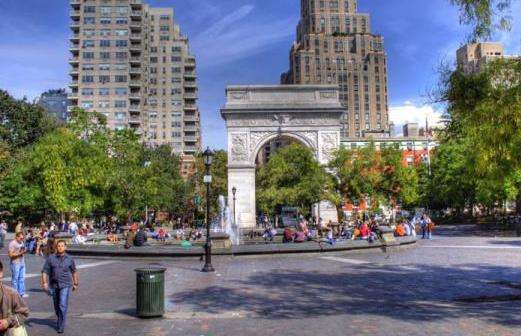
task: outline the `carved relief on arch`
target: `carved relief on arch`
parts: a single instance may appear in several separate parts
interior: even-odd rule
[[[247,162],[249,158],[248,135],[247,133],[232,133],[231,136],[231,150],[230,150],[232,162]]]
[[[321,149],[320,147],[322,161],[325,163],[329,162],[332,158],[335,151],[338,150],[340,143],[339,134],[335,132],[330,132],[326,133],[322,133],[321,136]]]

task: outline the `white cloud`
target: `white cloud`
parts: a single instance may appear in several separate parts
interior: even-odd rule
[[[249,21],[250,16],[255,8],[253,5],[244,5],[233,12],[223,17],[193,39],[192,43],[192,47],[198,59],[199,67],[205,67],[219,65],[232,62],[242,58],[254,55],[264,51],[268,46],[286,39],[294,34],[294,28],[296,24],[296,20],[292,18],[284,19],[273,21],[266,18],[260,21],[256,18]]]
[[[429,126],[442,126],[442,112],[429,105],[421,105],[415,104],[410,101],[407,101],[400,105],[390,106],[390,121],[394,123],[397,127],[396,131],[400,132],[399,126],[408,123],[417,123],[421,126],[425,125],[426,121],[428,122]]]

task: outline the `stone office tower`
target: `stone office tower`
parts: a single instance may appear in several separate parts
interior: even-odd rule
[[[376,137],[389,136],[389,124],[387,78],[387,60],[382,37],[371,33],[370,18],[368,14],[357,13],[357,0],[301,0],[301,18],[297,28],[297,39],[290,51],[290,70],[281,76],[281,84],[338,84],[340,88],[340,100],[347,110],[342,119],[342,139],[366,137],[370,134]]]
[[[70,0],[71,28],[72,32],[70,49],[72,56],[69,61],[71,66],[70,74],[72,78],[70,99],[71,105],[102,113],[107,116],[109,126],[115,129],[132,128],[142,135],[143,141],[152,146],[164,144],[170,145],[175,153],[191,155],[200,150],[200,115],[197,105],[196,60],[189,52],[188,39],[181,35],[179,26],[174,23],[172,8],[151,8],[140,0]]]

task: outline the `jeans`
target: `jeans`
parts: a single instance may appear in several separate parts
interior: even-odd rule
[[[25,293],[25,263],[21,262],[23,263],[11,263],[10,268],[11,268],[12,286],[22,297]]]
[[[51,288],[50,293],[53,299],[54,307],[57,318],[57,330],[63,332],[65,328],[67,311],[68,309],[68,302],[71,290],[71,287],[66,287],[62,288]]]
[[[4,246],[5,237],[5,233],[0,233],[0,248],[3,248]]]

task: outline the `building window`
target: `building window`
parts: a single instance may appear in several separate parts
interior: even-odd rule
[[[91,29],[84,29],[83,31],[83,35],[87,37],[94,37],[96,34],[95,30]]]
[[[105,60],[110,59],[110,52],[100,52],[100,59]]]
[[[94,70],[94,65],[92,64],[83,64],[82,66],[82,70],[89,71]]]
[[[108,75],[100,75],[99,78],[99,82],[103,84],[105,83],[109,83],[110,81],[110,76]]]
[[[107,71],[110,70],[110,64],[99,64],[99,70],[103,71]]]
[[[110,40],[100,40],[100,47],[110,47]]]
[[[84,24],[88,25],[91,24],[93,24],[91,25],[95,24],[95,17],[85,17],[84,20]]]
[[[170,37],[169,39],[169,36],[160,36],[160,41],[169,41]]]
[[[124,29],[117,29],[119,30],[115,30],[115,35],[118,36],[128,36],[128,30]]]
[[[126,88],[116,88],[115,90],[115,94],[117,95],[124,96],[128,94],[128,89]]]
[[[100,88],[98,92],[99,95],[102,96],[106,96],[110,94],[109,88]]]
[[[123,18],[119,17],[117,18],[116,19],[116,24],[120,25],[124,25],[128,24],[128,20],[127,18]]]
[[[105,16],[103,17],[109,16],[110,18],[112,8],[110,7],[100,7],[100,12],[101,16]]]
[[[120,60],[124,60],[128,58],[128,53],[126,52],[116,52],[116,59]]]
[[[115,103],[115,108],[126,108],[127,106],[127,101],[125,100],[116,100]]]
[[[110,106],[110,101],[99,101],[98,106],[100,108],[109,108]]]
[[[119,15],[123,16],[128,14],[129,10],[129,8],[125,6],[120,6],[116,8],[116,13]]]
[[[169,20],[170,18],[170,16],[168,15],[160,15],[160,20]]]
[[[100,32],[100,36],[110,36],[111,34],[111,30],[109,29],[101,29]]]
[[[80,93],[84,96],[93,96],[94,94],[94,90],[91,88],[83,88],[81,92],[83,93]]]
[[[100,20],[100,24],[107,25],[111,24],[111,19],[109,18],[101,18]]]
[[[116,47],[127,47],[128,45],[128,41],[126,40],[116,40]]]
[[[127,82],[127,76],[125,75],[116,75],[115,78],[115,82],[119,83],[126,82]]]
[[[126,70],[128,69],[128,65],[127,64],[117,63],[119,64],[115,64],[114,67],[115,70]]]
[[[93,101],[83,101],[81,105],[82,107],[83,108],[88,109],[93,108],[94,104]]]
[[[126,113],[124,112],[116,112],[115,115],[116,119],[119,120],[124,120],[126,117]]]
[[[94,81],[94,76],[90,75],[86,75],[82,76],[82,82],[85,83],[93,83]]]

